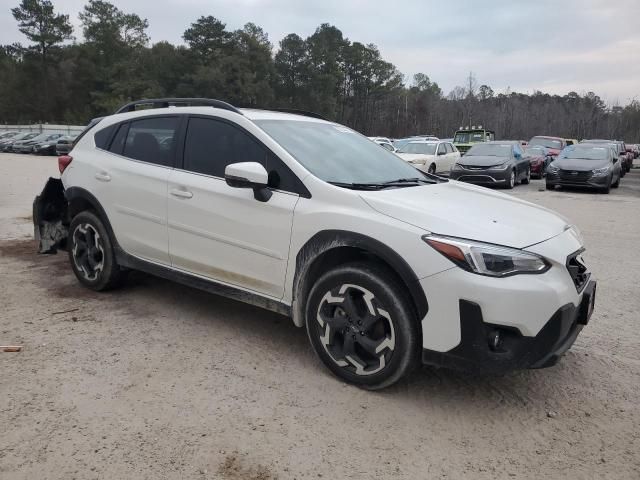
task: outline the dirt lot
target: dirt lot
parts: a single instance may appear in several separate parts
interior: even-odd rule
[[[100,295],[79,287],[64,256],[37,256],[31,243],[30,204],[48,176],[56,173],[56,159],[0,154],[0,344],[24,344],[22,353],[0,353],[0,477],[4,479],[160,479],[421,478],[480,479],[509,478],[640,478],[640,292],[640,169],[627,176],[610,195],[560,191],[540,191],[541,181],[516,188],[512,194],[560,211],[583,230],[588,248],[586,258],[599,281],[597,307],[591,322],[559,365],[548,370],[519,372],[505,377],[478,377],[424,367],[394,387],[376,394],[339,383],[319,364],[308,345],[305,332],[278,315],[141,274],[133,274],[125,289]]]

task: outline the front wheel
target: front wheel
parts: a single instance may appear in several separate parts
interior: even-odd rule
[[[515,170],[511,170],[511,172],[509,178],[508,177],[506,188],[508,189],[512,189],[515,187],[516,181],[516,175]]]
[[[370,390],[385,388],[396,382],[418,362],[420,350],[420,336],[416,315],[404,289],[394,279],[394,274],[386,268],[375,264],[357,262],[344,265],[326,273],[319,278],[311,289],[306,306],[306,324],[308,336],[317,355],[334,374],[345,381]]]
[[[123,278],[124,273],[116,262],[113,245],[108,233],[101,220],[92,212],[84,211],[74,217],[69,228],[69,256],[72,269],[80,283],[89,288],[96,291],[108,290],[117,286]]]

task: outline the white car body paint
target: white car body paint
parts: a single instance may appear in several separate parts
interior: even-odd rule
[[[516,327],[525,335],[534,337],[557,308],[570,303],[578,305],[582,297],[576,290],[565,266],[566,257],[582,247],[582,241],[569,229],[565,219],[548,210],[497,192],[456,182],[374,191],[355,191],[331,185],[311,174],[271,137],[252,122],[257,119],[280,119],[324,123],[318,119],[289,114],[246,109],[241,114],[210,107],[181,107],[140,111],[110,116],[100,122],[100,128],[128,119],[161,114],[196,114],[226,119],[246,129],[283,161],[310,191],[311,198],[276,191],[268,203],[254,200],[252,190],[231,188],[223,179],[140,162],[97,149],[91,134],[85,135],[70,154],[75,158],[62,176],[64,187],[80,186],[93,194],[105,209],[121,248],[133,256],[292,305],[297,253],[316,233],[327,230],[340,230],[368,236],[388,246],[411,267],[424,290],[430,310],[422,320],[424,348],[444,352],[460,343],[459,299],[464,299],[479,303],[487,322]],[[430,232],[524,249],[543,255],[552,265],[544,274],[494,278],[478,275],[462,270],[423,241],[422,237]],[[174,196],[171,191],[182,189],[191,193],[191,197]]]
[[[453,166],[460,157],[460,154],[454,146],[450,142],[440,141],[434,141],[428,140],[426,141],[411,141],[406,145],[415,144],[429,144],[435,146],[435,152],[444,150],[443,154],[434,154],[434,155],[410,153],[396,152],[399,157],[411,164],[423,172],[428,172],[430,166],[435,164],[435,174],[448,174]],[[449,149],[445,146],[448,144],[450,145]]]

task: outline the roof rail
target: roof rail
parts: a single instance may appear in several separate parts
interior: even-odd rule
[[[126,104],[121,107],[115,112],[115,114],[135,111],[137,106],[151,105],[151,108],[165,108],[171,106],[209,106],[234,112],[242,115],[242,112],[230,104],[220,100],[203,98],[158,98],[154,99],[143,99],[134,101]]]
[[[329,119],[319,114],[312,112],[302,110],[285,108],[268,108],[264,110],[266,110],[284,113],[288,113],[315,118],[327,121],[331,121]]]

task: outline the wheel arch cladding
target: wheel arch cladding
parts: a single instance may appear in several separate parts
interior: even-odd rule
[[[115,249],[120,247],[119,246],[105,210],[95,196],[88,191],[80,187],[71,187],[65,190],[65,197],[68,203],[68,211],[69,221],[71,221],[75,215],[85,210],[93,211],[103,223],[108,233]]]
[[[326,230],[317,233],[305,243],[296,256],[296,266],[293,284],[293,295],[292,314],[294,323],[300,327],[304,326],[304,313],[308,294],[317,278],[322,274],[332,268],[342,264],[356,260],[369,260],[381,263],[393,272],[402,286],[406,287],[418,317],[418,324],[428,311],[428,302],[415,273],[408,263],[396,252],[388,246],[381,242],[365,235],[353,232],[340,230]]]

